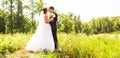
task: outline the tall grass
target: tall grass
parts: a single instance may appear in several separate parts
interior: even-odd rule
[[[0,57],[2,57],[6,54],[12,53],[17,50],[22,49],[30,37],[32,35],[28,34],[30,35],[22,34],[16,33],[18,34],[12,34],[14,35],[8,34],[0,34]]]
[[[120,49],[119,44],[120,46],[120,39],[119,35],[109,34],[93,35],[88,36],[81,34],[73,35],[75,34],[65,34],[63,37],[62,33],[59,37],[60,39],[60,46],[65,53],[66,51],[65,56],[68,55],[69,55],[74,58],[108,58],[119,57]]]
[[[90,35],[88,36],[84,34],[74,34],[70,33],[72,34],[59,33],[58,36],[59,43],[59,47],[60,47],[62,51],[60,52],[50,52],[46,53],[42,52],[34,53],[36,56],[36,58],[42,58],[40,57],[45,58],[119,58],[120,56],[120,34],[106,34]],[[6,35],[0,34],[0,43],[3,43],[1,44],[0,45],[0,49],[1,57],[3,57],[3,54],[10,53],[11,53],[17,50],[22,49],[23,49],[25,45],[30,38],[32,34],[22,34]],[[13,55],[12,55],[13,57],[15,56]]]

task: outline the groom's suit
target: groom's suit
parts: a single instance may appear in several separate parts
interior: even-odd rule
[[[51,22],[50,23],[52,31],[52,33],[54,40],[55,45],[55,49],[57,49],[58,45],[57,32],[57,26],[56,25],[57,21],[57,17],[58,17],[56,13],[54,12],[53,12],[55,15],[55,17],[53,21]]]

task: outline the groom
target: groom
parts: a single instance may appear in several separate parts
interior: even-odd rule
[[[55,15],[53,19],[54,20],[50,22],[51,27],[52,31],[52,34],[54,39],[55,49],[59,48],[58,47],[58,43],[57,34],[57,25],[56,27],[57,17],[58,17],[56,13],[54,11],[54,7],[52,6],[50,7],[49,8],[49,12],[54,14]]]

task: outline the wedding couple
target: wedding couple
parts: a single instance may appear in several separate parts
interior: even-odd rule
[[[35,33],[31,38],[29,41],[26,45],[25,49],[29,51],[39,52],[40,51],[46,51],[44,50],[51,51],[55,51],[53,50],[57,49],[58,42],[56,34],[57,32],[56,21],[57,23],[57,15],[54,11],[54,7],[52,6],[48,8],[44,8],[41,12],[40,16],[39,23],[38,27]]]

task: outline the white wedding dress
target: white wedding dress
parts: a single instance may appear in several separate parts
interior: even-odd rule
[[[25,49],[29,51],[33,51],[37,52],[46,50],[50,51],[54,51],[55,47],[54,46],[54,42],[52,33],[50,24],[48,23],[47,25],[44,21],[44,15],[42,10],[39,20],[39,25],[36,31],[33,35],[29,41],[26,45]]]

